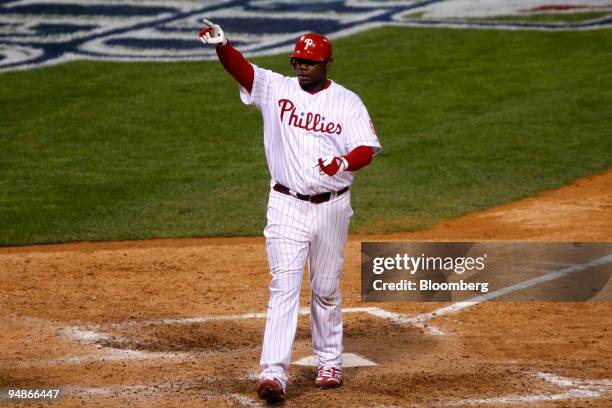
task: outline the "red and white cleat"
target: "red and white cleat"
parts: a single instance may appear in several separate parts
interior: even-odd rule
[[[285,393],[281,383],[278,379],[274,378],[272,379],[265,379],[261,381],[257,384],[257,392],[259,397],[264,400],[271,403],[282,402],[285,398]]]
[[[317,377],[315,381],[316,386],[322,389],[326,389],[340,387],[342,384],[342,369],[335,367],[319,367],[317,371]]]

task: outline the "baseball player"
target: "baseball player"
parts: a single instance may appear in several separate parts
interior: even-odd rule
[[[340,283],[345,245],[352,212],[349,189],[355,171],[367,165],[381,148],[365,106],[356,94],[326,78],[332,63],[332,45],[326,37],[318,34],[305,34],[297,40],[290,62],[297,77],[286,77],[249,63],[229,42],[220,26],[204,19],[205,28],[198,35],[205,44],[215,44],[219,61],[240,85],[240,98],[244,104],[255,106],[262,113],[265,153],[271,178],[266,227],[264,232],[271,277],[269,288],[270,295],[261,358],[261,371],[257,391],[260,398],[273,402],[284,400],[292,348],[297,326],[300,289],[304,266],[308,262],[311,285],[311,312],[312,344],[317,357],[318,366],[315,384],[324,389],[342,386],[342,327]]]

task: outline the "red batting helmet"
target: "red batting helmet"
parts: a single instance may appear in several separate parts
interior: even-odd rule
[[[299,58],[307,60],[322,62],[328,60],[332,57],[332,46],[330,41],[323,35],[313,33],[309,33],[302,36],[296,41],[293,53],[291,54],[291,58]]]

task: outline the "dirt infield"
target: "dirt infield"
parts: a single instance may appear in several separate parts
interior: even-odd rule
[[[167,240],[136,242],[82,243],[0,249],[0,300],[2,331],[0,338],[0,387],[62,387],[66,394],[60,406],[141,407],[261,406],[254,391],[267,297],[268,272],[263,237],[247,238]],[[449,314],[429,315],[418,324],[406,324],[406,320],[449,305],[437,303],[364,303],[360,302],[359,243],[366,240],[404,241],[447,240],[612,241],[612,170],[539,196],[439,224],[427,230],[414,233],[374,236],[352,235],[347,246],[343,287],[345,314],[345,352],[363,356],[378,366],[345,368],[346,385],[335,391],[320,391],[313,387],[313,367],[291,365],[287,406],[303,407],[318,406],[427,407],[456,406],[612,407],[612,304],[608,302],[580,303],[486,303]],[[311,355],[308,315],[301,316],[294,351],[294,361]],[[307,308],[309,288],[305,280],[301,305]]]

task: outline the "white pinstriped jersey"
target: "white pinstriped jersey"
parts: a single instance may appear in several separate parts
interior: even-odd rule
[[[312,195],[330,191],[338,191],[352,183],[353,172],[340,172],[332,177],[319,175],[318,159],[330,156],[342,156],[361,145],[373,147],[376,154],[381,148],[368,113],[360,98],[353,92],[333,81],[329,87],[314,94],[302,90],[296,77],[286,77],[268,70],[264,70],[252,64],[254,71],[254,80],[251,94],[244,88],[240,86],[240,96],[243,103],[257,107],[263,115],[265,154],[272,179],[302,194]]]

